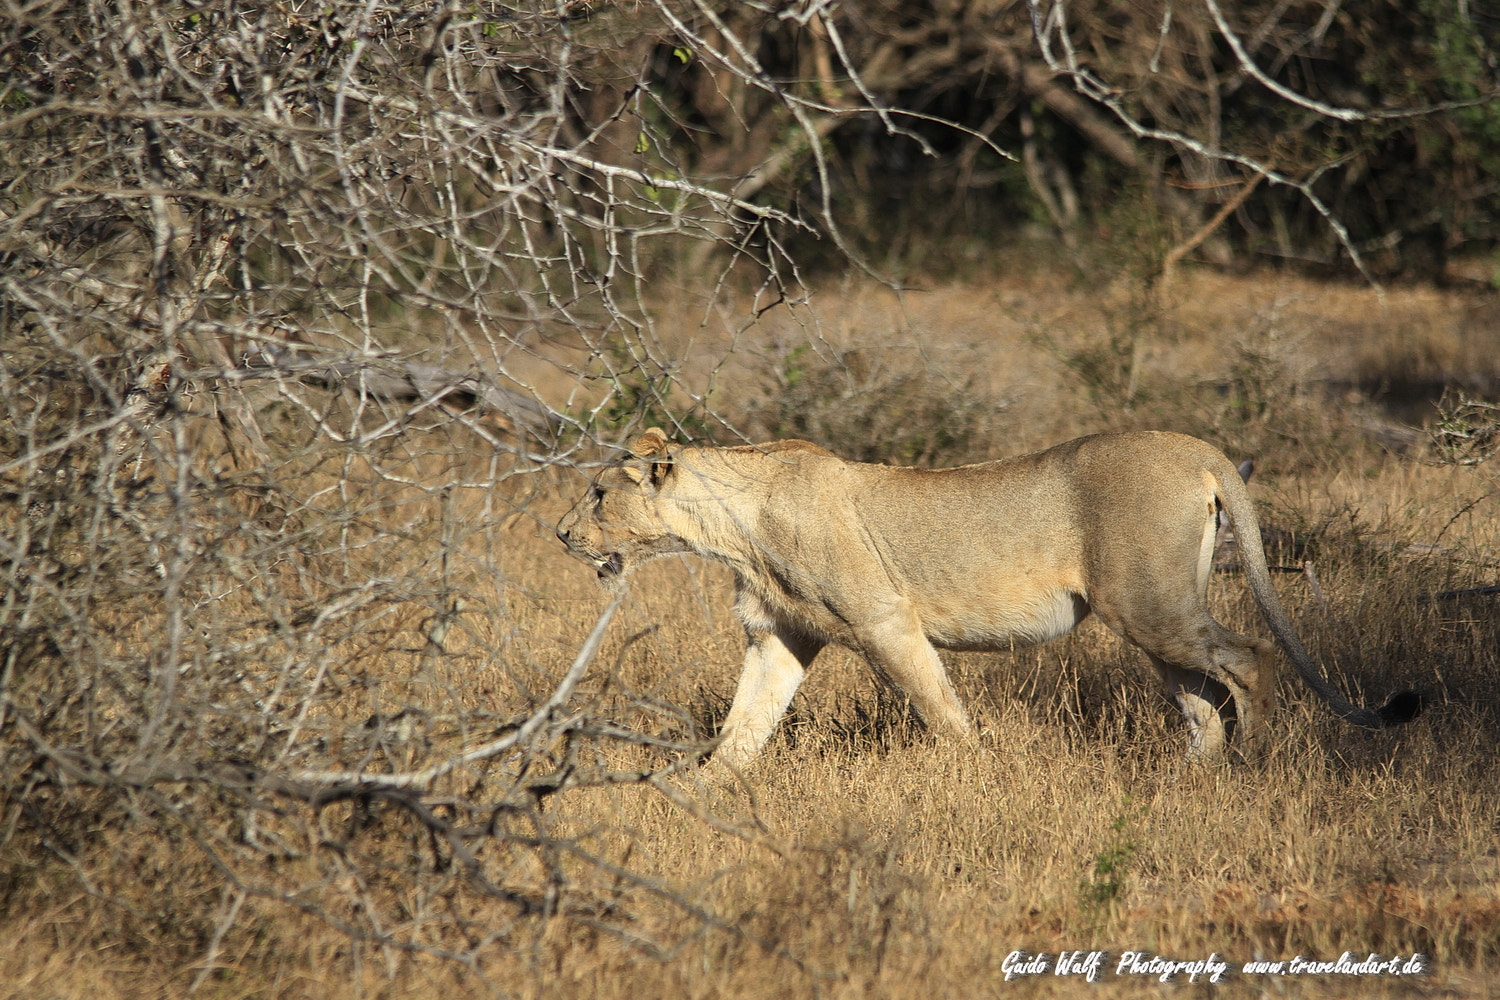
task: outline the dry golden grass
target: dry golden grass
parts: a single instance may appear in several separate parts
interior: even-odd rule
[[[1024,985],[1003,981],[1008,953],[1107,949],[1113,958],[1090,996],[1134,995],[1161,988],[1153,978],[1113,976],[1113,961],[1132,948],[1179,959],[1228,958],[1231,991],[1314,996],[1493,996],[1500,965],[1500,622],[1493,596],[1430,602],[1419,595],[1494,581],[1500,544],[1493,473],[1428,465],[1408,438],[1398,454],[1376,436],[1391,420],[1356,391],[1387,372],[1434,377],[1494,368],[1500,345],[1480,321],[1494,304],[1418,289],[1375,292],[1286,279],[1185,276],[1138,349],[1137,397],[1115,411],[1070,368],[1069,351],[1107,338],[1109,321],[1089,293],[1043,277],[901,295],[851,287],[820,337],[839,349],[873,342],[984,366],[1004,436],[974,442],[975,458],[1017,452],[1105,426],[1161,426],[1205,435],[1261,466],[1253,487],[1271,524],[1296,533],[1316,566],[1326,612],[1300,574],[1276,583],[1314,657],[1359,701],[1412,685],[1428,694],[1428,712],[1406,728],[1373,734],[1344,727],[1294,679],[1285,680],[1268,758],[1204,768],[1182,762],[1183,734],[1142,657],[1095,623],[1048,647],[946,659],[984,734],[978,749],[933,742],[850,653],[824,652],[767,752],[735,783],[687,772],[668,781],[687,808],[650,786],[620,785],[561,794],[543,811],[553,835],[632,874],[612,880],[574,856],[558,869],[618,900],[610,920],[518,919],[506,904],[447,886],[455,947],[469,934],[470,964],[350,939],[318,918],[270,899],[250,898],[199,983],[200,966],[228,898],[221,879],[182,843],[113,844],[107,827],[76,861],[98,893],[84,891],[71,868],[20,836],[5,845],[0,998],[150,995],[228,997],[487,995],[534,997],[911,997],[1075,994],[1082,985],[1047,975]],[[527,709],[566,668],[606,600],[587,568],[568,559],[549,527],[583,480],[523,478],[447,501],[399,490],[356,487],[368,470],[347,466],[308,473],[303,490],[360,508],[348,536],[380,540],[365,550],[321,555],[284,569],[289,604],[317,596],[330,558],[355,560],[355,569],[425,566],[432,585],[359,631],[330,637],[330,677],[340,685],[306,720],[333,742],[362,717],[421,710],[420,738],[457,749],[489,736],[443,720],[504,719]],[[742,649],[723,569],[674,558],[642,569],[576,702],[631,726],[686,737],[707,731],[726,710]],[[1430,955],[1433,972],[1417,980],[1235,976],[1248,959],[1336,958],[1343,952]],[[1239,579],[1226,573],[1213,583],[1216,614],[1238,631],[1267,634]],[[442,657],[422,649],[431,607],[457,593],[464,608]],[[485,847],[487,870],[526,884],[548,877],[523,849]],[[420,837],[389,816],[376,856],[425,865]],[[371,880],[373,899],[424,892],[394,864],[340,875]],[[604,764],[624,768],[666,764],[665,751],[603,744]],[[709,371],[724,342],[698,328],[689,377]],[[445,461],[416,455],[398,473],[417,479]],[[766,324],[741,350],[793,335]],[[719,382],[714,404],[729,413],[737,390]],[[245,600],[238,613],[266,615],[265,602]],[[720,380],[755,367],[739,355]],[[488,948],[475,945],[476,928],[500,935]]]

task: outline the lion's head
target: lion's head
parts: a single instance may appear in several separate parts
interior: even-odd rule
[[[669,531],[656,507],[659,490],[672,471],[673,462],[665,432],[654,426],[635,439],[630,446],[631,458],[607,467],[594,479],[587,493],[558,521],[557,536],[574,555],[596,567],[601,581],[611,582],[643,562],[657,555],[687,551],[687,547]]]

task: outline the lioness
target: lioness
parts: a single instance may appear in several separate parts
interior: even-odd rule
[[[1256,517],[1236,466],[1211,445],[1186,435],[1157,432],[1098,434],[1005,460],[936,471],[846,462],[819,446],[796,439],[743,447],[670,447],[662,430],[653,427],[632,443],[633,457],[605,469],[557,527],[558,538],[609,582],[656,555],[689,552],[725,563],[736,573],[736,609],[749,639],[743,669],[715,756],[734,764],[753,758],[770,736],[815,656],[830,641],[852,648],[907,695],[928,728],[967,738],[974,731],[934,648],[993,651],[1064,635],[1093,611],[1106,625],[1145,651],[1188,722],[1190,757],[1217,758],[1229,740],[1257,744],[1274,705],[1276,662],[1272,644],[1226,630],[1211,615],[1205,600],[1220,505],[1237,531],[1246,581],[1272,630],[1306,682],[1346,720],[1370,729],[1405,722],[1421,708],[1418,696],[1404,691],[1376,710],[1351,706],[1318,671],[1300,643],[1271,585]]]

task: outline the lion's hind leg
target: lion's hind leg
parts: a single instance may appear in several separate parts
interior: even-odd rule
[[[1146,651],[1158,669],[1168,696],[1178,702],[1189,727],[1189,757],[1206,760],[1220,756],[1231,739],[1246,755],[1260,752],[1275,703],[1275,653],[1269,642],[1238,635],[1209,618],[1193,642],[1174,638],[1161,642],[1131,634],[1130,639]]]
[[[1244,754],[1263,752],[1268,736],[1268,724],[1276,705],[1275,681],[1278,670],[1274,647],[1269,641],[1240,635],[1222,627],[1214,622],[1214,638],[1208,654],[1216,672],[1213,676],[1223,678],[1233,694],[1237,721],[1235,739]]]
[[[1191,760],[1211,762],[1223,757],[1233,725],[1234,698],[1223,685],[1198,672],[1177,667],[1153,655],[1151,659],[1160,676],[1165,694],[1178,705],[1188,728],[1188,755]]]
[[[930,731],[946,736],[972,739],[975,735],[974,726],[953,688],[938,653],[923,633],[921,621],[909,603],[903,600],[896,603],[880,620],[863,625],[857,632],[860,650],[872,666],[907,696],[924,724]]]

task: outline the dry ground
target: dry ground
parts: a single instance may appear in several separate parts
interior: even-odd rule
[[[1128,289],[1083,289],[1049,277],[975,280],[899,295],[861,285],[823,290],[817,326],[776,319],[733,333],[736,302],[688,303],[652,332],[662,353],[689,351],[683,380],[716,410],[750,423],[786,418],[774,398],[790,367],[855,375],[873,393],[892,372],[920,370],[987,403],[950,449],[976,459],[1026,450],[1102,427],[1153,426],[1201,434],[1259,466],[1253,485],[1267,522],[1296,537],[1276,562],[1314,561],[1325,608],[1305,574],[1281,574],[1277,585],[1315,659],[1359,701],[1412,685],[1428,694],[1428,712],[1406,728],[1372,734],[1345,727],[1289,676],[1268,759],[1203,768],[1183,763],[1183,736],[1143,657],[1095,623],[1046,647],[947,658],[957,686],[984,731],[978,749],[934,743],[847,652],[824,652],[767,753],[734,785],[684,774],[662,789],[628,785],[562,794],[548,807],[554,834],[631,874],[609,883],[619,908],[595,923],[557,918],[520,925],[502,903],[457,895],[467,925],[511,928],[464,963],[349,939],[296,908],[253,899],[217,948],[216,968],[194,995],[212,997],[487,995],[534,997],[897,997],[1213,993],[1215,988],[1113,974],[1120,954],[1131,949],[1178,959],[1227,958],[1229,995],[1488,997],[1500,990],[1500,631],[1495,597],[1419,600],[1437,591],[1497,582],[1500,541],[1495,471],[1437,465],[1409,424],[1442,379],[1500,377],[1500,306],[1491,295],[1321,285],[1297,278],[1183,275],[1168,301],[1143,311]],[[564,671],[606,600],[588,568],[567,558],[549,527],[584,480],[563,474],[517,507],[460,490],[456,517],[400,521],[411,536],[395,551],[413,559],[450,525],[443,571],[465,598],[462,633],[440,658],[347,637],[329,669],[360,682],[326,720],[418,709],[434,719],[521,712]],[[186,995],[197,978],[207,935],[120,916],[120,899],[180,898],[210,915],[225,895],[191,858],[159,858],[134,889],[106,844],[95,844],[76,866],[116,894],[91,892],[21,835],[7,842],[5,898],[0,996]],[[668,559],[640,570],[577,703],[644,730],[682,735],[709,729],[727,707],[742,650],[724,571],[687,559]],[[1238,974],[1250,959],[1334,958],[1426,954],[1432,971],[1416,978],[1268,977]],[[1103,982],[1004,980],[1009,953],[1107,949]],[[1216,613],[1238,631],[1267,634],[1237,576],[1225,572],[1212,584]],[[667,752],[629,746],[603,752],[612,766],[664,765]],[[484,861],[522,881],[534,876],[524,855],[495,848]],[[601,880],[596,865],[564,862],[579,883]],[[420,628],[418,611],[397,612],[391,633]],[[399,872],[376,873],[393,899],[405,892]],[[829,411],[811,429],[842,427]]]

